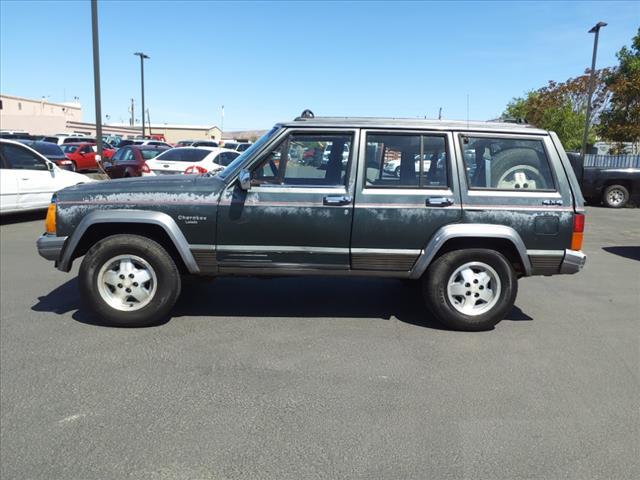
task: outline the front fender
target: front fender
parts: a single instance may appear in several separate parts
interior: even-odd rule
[[[190,273],[198,273],[199,269],[184,235],[172,217],[165,213],[153,211],[126,209],[111,209],[109,210],[95,210],[88,213],[81,221],[67,240],[57,267],[59,270],[67,272],[71,269],[75,251],[86,232],[92,225],[113,223],[148,224],[159,226],[166,232],[185,264]]]

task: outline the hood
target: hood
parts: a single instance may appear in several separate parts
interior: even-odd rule
[[[88,183],[72,186],[58,192],[58,201],[70,202],[86,200],[92,200],[111,201],[117,203],[153,202],[154,197],[159,197],[165,195],[181,195],[201,197],[217,197],[225,185],[220,179],[207,176],[173,175],[171,176],[155,176],[120,179]]]

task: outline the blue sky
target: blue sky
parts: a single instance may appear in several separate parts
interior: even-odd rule
[[[129,98],[140,98],[139,60],[132,52],[143,51],[152,57],[145,65],[145,98],[153,123],[220,124],[220,106],[225,104],[225,130],[268,127],[277,121],[290,119],[309,107],[318,115],[396,116],[434,118],[442,106],[444,119],[466,119],[467,93],[470,97],[470,119],[486,120],[498,116],[511,98],[547,82],[579,75],[590,64],[593,36],[586,31],[600,19],[610,24],[601,33],[598,66],[616,65],[615,53],[623,44],[628,44],[640,25],[640,2],[232,2],[169,2],[100,0],[99,6],[103,115],[110,114],[110,122],[127,121]],[[62,101],[80,97],[86,121],[94,121],[90,1],[0,1],[0,91],[6,94]]]

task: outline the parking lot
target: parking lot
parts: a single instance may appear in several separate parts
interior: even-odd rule
[[[76,279],[78,261],[71,275],[60,272],[36,254],[35,241],[43,228],[41,214],[2,218],[1,237],[0,398],[1,402],[0,477],[33,479],[180,478],[191,479],[262,478],[285,479],[321,478],[502,479],[535,478],[546,479],[639,478],[640,399],[638,326],[640,306],[640,214],[637,209],[613,210],[589,207],[585,242],[588,264],[580,275],[522,279],[515,310],[491,332],[463,333],[444,330],[425,313],[417,290],[395,280],[310,278],[256,279],[230,278],[186,285],[172,320],[155,328],[120,329],[101,326],[81,309]]]

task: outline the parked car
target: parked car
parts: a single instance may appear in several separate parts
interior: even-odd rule
[[[60,146],[67,157],[72,163],[71,170],[75,171],[92,170],[98,169],[98,165],[96,160],[97,150],[97,146],[92,143],[67,143]],[[106,159],[111,158],[115,151],[110,149],[103,149],[103,157]]]
[[[602,166],[584,166],[580,153],[568,152],[568,156],[581,185],[583,195],[589,202],[597,204],[601,203],[610,208],[622,208],[632,201],[636,203],[640,202],[640,155],[628,155],[617,157],[610,162],[620,165]]]
[[[61,169],[32,148],[19,142],[6,139],[0,139],[0,210],[1,214],[48,208],[53,193],[63,188],[81,183],[93,182],[93,180],[83,175]]]
[[[239,152],[243,152],[249,148],[250,148],[251,144],[249,143],[239,143],[235,150]]]
[[[175,144],[175,147],[185,147],[190,146],[195,142],[198,140],[181,140]]]
[[[519,278],[535,275],[573,274],[581,270],[587,257],[582,252],[585,213],[580,188],[556,133],[517,124],[386,119],[314,118],[306,111],[304,117],[277,125],[218,175],[182,175],[129,182],[118,180],[59,191],[57,204],[51,207],[49,227],[37,243],[40,254],[68,273],[75,259],[84,256],[79,272],[79,288],[88,308],[105,321],[119,326],[141,326],[163,321],[179,296],[183,274],[210,276],[239,275],[263,276],[312,275],[374,276],[418,281],[432,315],[450,328],[473,331],[490,329],[514,308]],[[312,146],[332,147],[327,168],[289,161],[292,149],[303,150]],[[383,175],[382,162],[391,151],[410,165],[397,178]],[[444,151],[444,160],[422,177],[413,173],[415,155],[439,156]],[[346,165],[342,162],[344,150],[352,152]],[[476,164],[473,176],[466,168],[469,161]],[[161,157],[183,149],[166,151]]]
[[[240,154],[234,151],[220,148],[210,147],[182,147],[169,150],[146,162],[149,172],[142,171],[144,175],[180,174],[191,168],[188,173],[200,173],[220,170],[225,166],[232,162]]]
[[[196,147],[217,147],[219,146],[218,142],[205,140],[201,140],[199,141],[195,141],[189,146]]]
[[[30,147],[61,168],[67,170],[73,170],[73,163],[67,157],[60,147],[56,144],[44,141],[24,140],[17,140],[20,142]]]
[[[134,140],[133,145],[157,146],[162,146],[168,148],[172,148],[172,145],[169,144],[163,141],[155,140],[151,139],[147,139],[143,140],[142,139],[138,140]]]
[[[28,140],[33,139],[33,136],[27,132],[14,130],[2,130],[0,133],[0,138],[11,139],[16,140],[21,139]]]
[[[117,178],[138,177],[142,175],[142,170],[147,160],[151,160],[161,153],[168,149],[163,146],[129,145],[117,150],[115,154],[109,159],[105,159],[102,163],[103,168],[110,178]]]

